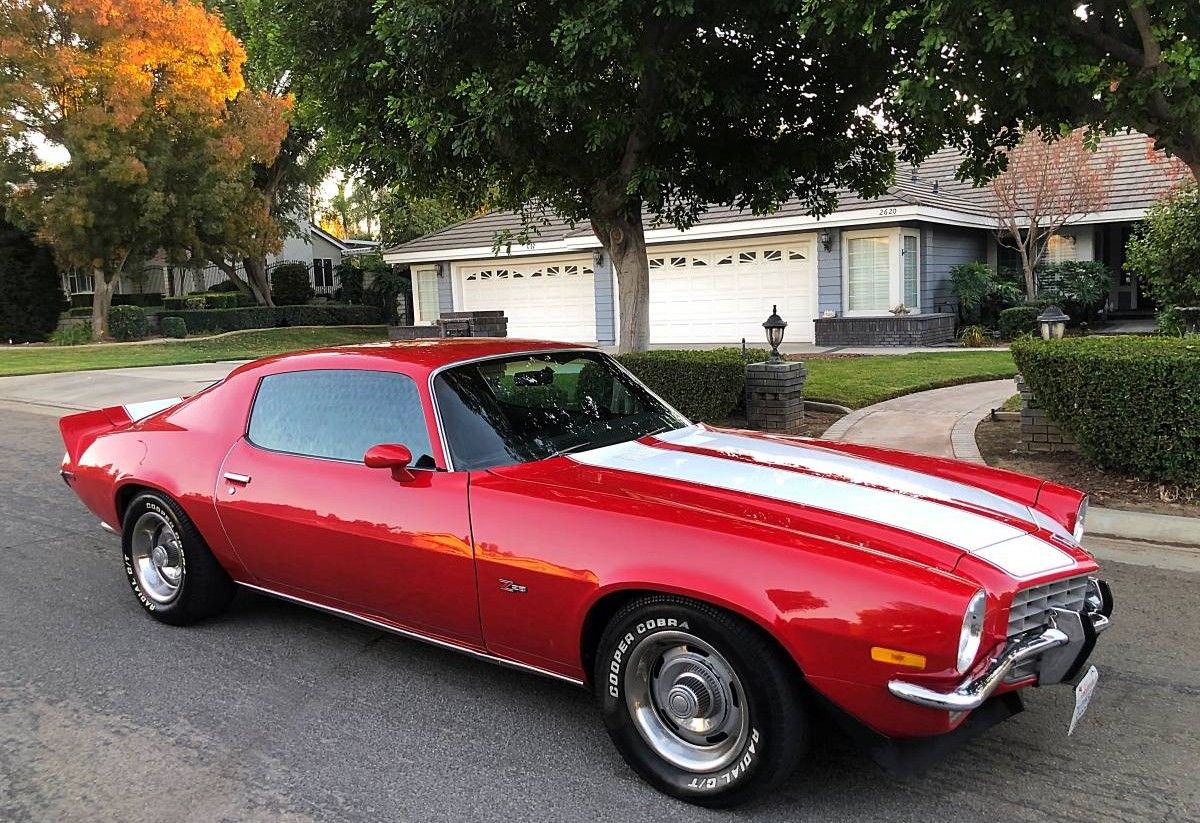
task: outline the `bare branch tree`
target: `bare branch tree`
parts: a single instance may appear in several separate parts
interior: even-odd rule
[[[1077,130],[1068,135],[1049,142],[1039,130],[1027,133],[1020,144],[1008,153],[1006,170],[990,182],[994,196],[993,215],[997,223],[997,236],[1000,244],[1016,250],[1021,258],[1027,299],[1034,300],[1037,292],[1035,270],[1045,253],[1050,238],[1066,226],[1104,208],[1109,201],[1109,190],[1116,159],[1115,153],[1106,150],[1094,151],[1086,144],[1084,130]]]

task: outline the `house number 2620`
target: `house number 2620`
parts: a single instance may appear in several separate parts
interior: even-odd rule
[[[896,207],[888,207],[884,208],[879,208],[879,215],[884,216],[889,216],[894,215],[898,212]]]

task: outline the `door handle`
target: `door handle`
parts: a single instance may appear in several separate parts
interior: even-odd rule
[[[227,481],[241,485],[246,485],[251,481],[251,477],[248,475],[230,472],[225,472],[223,476]]]

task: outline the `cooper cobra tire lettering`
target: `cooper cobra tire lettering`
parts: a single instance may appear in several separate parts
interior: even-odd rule
[[[622,658],[629,647],[633,644],[635,637],[633,633],[627,633],[617,646],[610,662],[607,680],[609,693],[614,699],[619,696],[619,683]],[[658,618],[638,623],[635,630],[639,635],[643,635],[648,631],[656,628],[660,629],[673,628],[687,629],[689,626],[686,620],[680,621],[675,618]]]

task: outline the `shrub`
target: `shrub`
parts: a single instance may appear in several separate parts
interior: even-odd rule
[[[86,344],[92,342],[92,336],[89,324],[81,323],[68,323],[52,332],[49,338],[50,344],[58,346],[72,346]]]
[[[75,308],[71,308],[67,311],[68,317],[81,318],[90,318],[92,315],[92,309],[89,305],[88,307]]]
[[[175,309],[179,309],[180,310],[188,308],[187,302],[188,298],[184,297],[173,296],[163,298],[162,307],[168,311]]]
[[[215,284],[209,288],[209,293],[240,293],[240,290],[237,284],[232,280],[227,279]]]
[[[355,306],[328,303],[317,305],[291,305],[278,307],[282,318],[281,325],[292,326],[352,325],[375,325],[381,322],[381,311],[375,306]]]
[[[50,249],[33,241],[29,235],[3,220],[3,205],[0,205],[0,340],[19,342],[41,341],[54,331],[61,314],[69,305],[61,289],[59,274]]]
[[[406,295],[411,296],[412,292],[410,272],[409,268],[394,267],[380,262],[367,266],[364,262],[364,273],[371,274],[371,281],[364,291],[364,302],[377,307],[383,312],[383,322],[395,325],[399,320],[399,303]],[[405,312],[409,315],[408,320],[412,321],[411,312]],[[405,300],[406,308],[410,308]]]
[[[1200,306],[1200,189],[1194,185],[1182,189],[1153,205],[1136,228],[1126,248],[1126,268],[1145,278],[1149,291],[1158,305],[1163,308],[1178,306]]]
[[[160,330],[163,336],[170,338],[182,338],[186,337],[188,331],[186,322],[183,318],[176,316],[165,316],[160,319]]]
[[[277,305],[303,305],[313,298],[314,292],[310,279],[308,269],[303,263],[295,262],[281,263],[273,270],[270,276],[272,294],[274,301]]]
[[[351,304],[359,304],[363,302],[364,296],[364,270],[350,262],[342,262],[338,268],[338,277],[340,284],[337,297],[340,301]]]
[[[1001,337],[1006,340],[1014,340],[1026,334],[1036,333],[1038,329],[1037,318],[1041,311],[1037,305],[1024,305],[1006,309],[1000,312],[998,324]]]
[[[719,349],[710,351],[658,350],[620,355],[618,360],[653,391],[688,417],[695,420],[716,421],[729,417],[744,400],[746,362],[738,349]],[[761,351],[754,350],[750,359],[761,359]]]
[[[1082,453],[1102,468],[1118,470],[1158,482],[1200,486],[1200,347],[1187,338],[1121,336],[1074,338],[1056,341],[1026,340],[1015,342],[1011,350],[1018,367],[1051,418],[1077,439]]]
[[[958,306],[959,321],[966,324],[993,326],[998,322],[998,315],[1004,309],[1019,303],[1023,296],[1023,287],[1014,280],[1011,272],[993,272],[984,262],[975,262],[956,265],[951,268],[951,288]]]
[[[1039,266],[1037,274],[1039,288],[1038,303],[1059,305],[1070,317],[1073,325],[1091,319],[1105,304],[1112,286],[1112,273],[1101,261],[1064,261],[1059,263]]]
[[[204,295],[204,307],[210,309],[235,308],[238,306],[238,294],[227,292],[209,292]]]
[[[140,306],[123,305],[121,306],[112,306],[109,311],[108,324],[109,331],[113,338],[119,341],[126,341],[137,340],[145,337],[148,329],[148,324],[145,312]]]
[[[127,305],[138,306],[145,308],[154,307],[163,305],[163,295],[159,292],[141,292],[143,293],[113,294],[111,306]]]
[[[960,342],[966,347],[970,348],[988,346],[991,342],[991,338],[986,329],[979,325],[965,326],[959,333]]]

